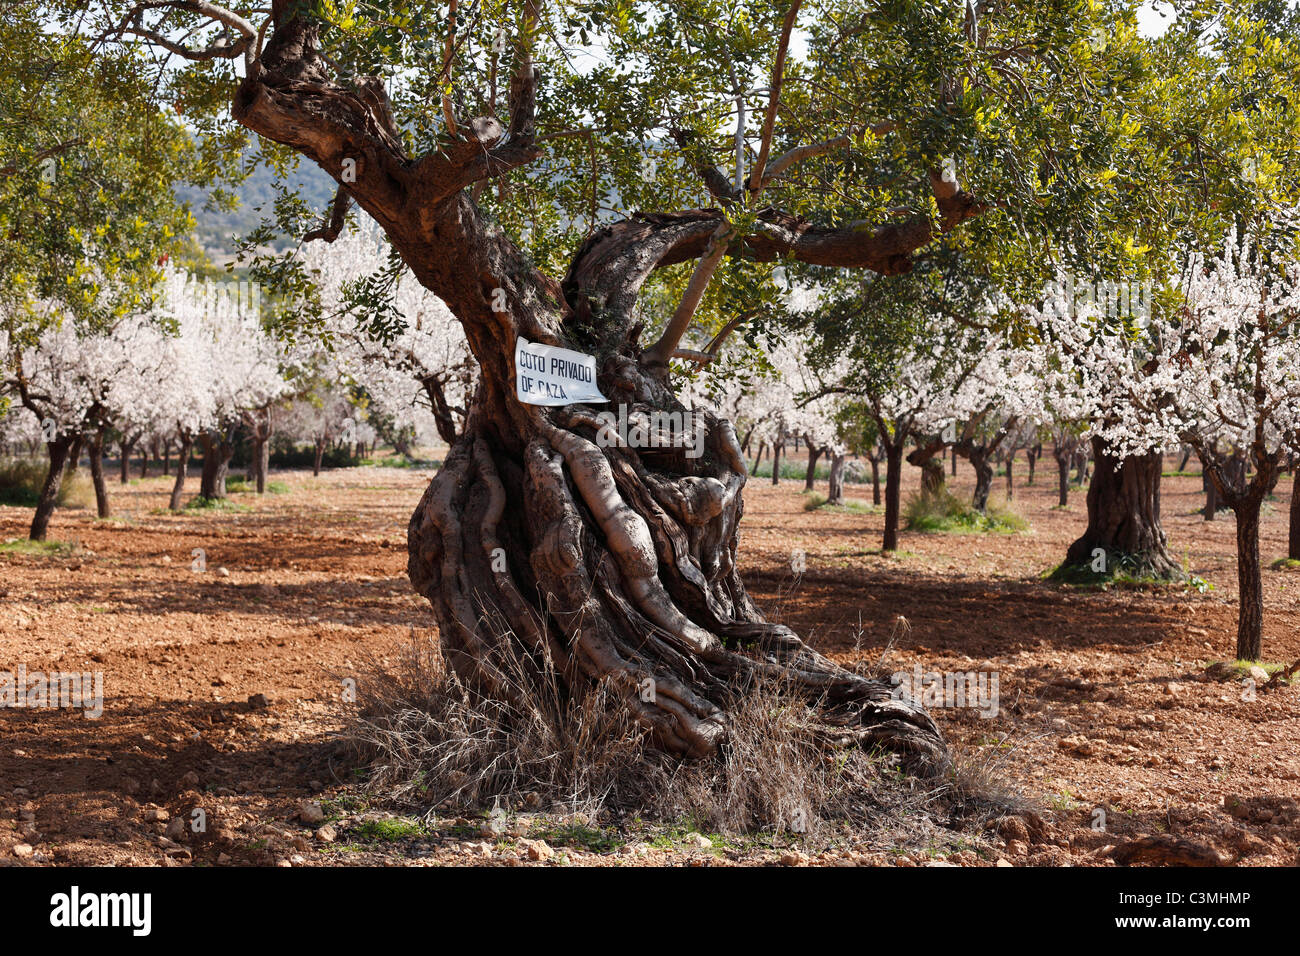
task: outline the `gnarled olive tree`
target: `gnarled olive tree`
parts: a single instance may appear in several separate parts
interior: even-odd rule
[[[938,766],[945,751],[933,720],[889,686],[843,669],[805,645],[788,627],[767,621],[746,592],[736,563],[746,468],[731,424],[708,415],[704,454],[691,458],[677,438],[656,450],[597,444],[601,423],[590,406],[539,407],[516,400],[514,358],[517,338],[589,352],[597,357],[602,394],[637,411],[684,411],[669,385],[669,362],[694,309],[681,308],[660,340],[643,349],[634,305],[650,272],[675,262],[700,261],[685,297],[698,296],[723,253],[887,272],[905,269],[908,255],[979,210],[976,201],[936,175],[939,224],[923,213],[871,229],[817,226],[772,208],[761,210],[749,235],[738,236],[721,208],[639,215],[598,230],[575,252],[567,276],[542,275],[502,231],[483,218],[471,187],[535,159],[541,150],[534,122],[536,75],[526,48],[518,55],[506,124],[488,116],[469,121],[437,154],[407,156],[380,82],[368,78],[341,84],[320,53],[320,25],[285,14],[288,4],[278,2],[273,34],[235,96],[234,116],[251,130],[301,151],[343,182],[345,165],[356,170],[345,191],[381,225],[419,280],[444,300],[463,326],[482,375],[466,427],[414,514],[409,533],[411,581],[435,605],[446,656],[459,674],[487,694],[512,694],[496,665],[512,640],[531,655],[551,658],[570,683],[609,680],[665,749],[699,757],[714,752],[727,736],[728,696],[752,678],[774,675],[818,701],[838,735],[898,749],[918,768]],[[757,165],[749,189],[760,190],[764,167]],[[788,161],[771,162],[773,175]]]
[[[737,560],[745,466],[732,424],[707,413],[703,453],[692,458],[676,435],[642,448],[599,439],[601,410],[685,412],[674,393],[670,363],[684,348],[713,276],[728,257],[806,268],[907,272],[913,253],[989,208],[960,186],[953,155],[967,148],[992,170],[1013,141],[1030,142],[1025,168],[1071,179],[1079,124],[1060,63],[1045,59],[1036,31],[1046,29],[1062,49],[1085,42],[1093,26],[1074,8],[1037,13],[1033,4],[978,3],[944,12],[934,5],[839,2],[761,4],[745,10],[705,0],[674,4],[597,2],[562,10],[533,2],[441,6],[436,30],[418,19],[430,4],[391,2],[362,5],[387,15],[363,24],[297,0],[273,0],[270,12],[180,0],[138,4],[116,29],[196,60],[244,59],[232,114],[244,127],[307,156],[339,182],[339,198],[318,237],[336,235],[353,201],[377,222],[421,283],[442,298],[462,325],[481,374],[466,424],[409,523],[409,578],[435,607],[447,660],[483,693],[507,697],[515,691],[499,666],[506,655],[553,660],[574,692],[607,680],[667,751],[708,756],[726,741],[732,698],[758,677],[777,677],[818,705],[831,737],[894,749],[918,772],[943,767],[946,747],[930,716],[887,684],[844,669],[805,645],[788,627],[766,620],[743,586]],[[564,219],[583,215],[587,229],[561,269],[542,270],[506,226],[511,184],[550,150],[562,151],[570,165],[549,171],[552,193],[566,193]],[[605,216],[638,183],[604,176],[600,165],[640,149],[651,126],[679,148],[680,175],[708,188],[711,207]],[[592,353],[608,405],[534,406],[516,399],[514,356],[519,339]],[[338,64],[376,38],[435,62],[399,120],[386,82],[374,76],[345,76]],[[545,84],[534,62],[547,38],[606,26],[607,61],[565,86]],[[210,18],[220,30],[205,49],[187,47],[155,19],[162,8],[183,18]],[[646,317],[637,306],[646,285],[681,264],[672,314]],[[718,99],[719,88],[690,90],[691,70],[703,59],[712,78],[731,76],[725,111],[686,115],[691,99]],[[565,126],[544,125],[546,96],[566,104]],[[713,150],[720,118],[736,125],[735,143]],[[472,47],[478,56],[472,83],[452,82]],[[819,53],[815,67],[796,65],[791,39]],[[1013,191],[1023,180],[1005,170],[989,174],[996,190]],[[632,95],[656,84],[679,87],[678,96]],[[803,188],[787,186],[796,168],[817,170]],[[648,319],[664,329],[653,342],[640,341]],[[715,165],[719,153],[735,160],[734,178]],[[424,105],[438,128],[421,136]],[[1086,57],[1067,76],[1096,69]],[[636,68],[618,61],[649,50]],[[1094,148],[1111,135],[1089,129]]]

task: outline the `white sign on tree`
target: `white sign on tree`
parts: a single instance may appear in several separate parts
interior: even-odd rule
[[[580,402],[608,402],[596,386],[596,357],[572,350],[530,342],[519,336],[516,343],[515,362],[516,394],[519,401],[527,404],[549,406],[560,406]]]

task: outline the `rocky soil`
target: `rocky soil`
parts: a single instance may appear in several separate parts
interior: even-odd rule
[[[102,671],[105,711],[97,720],[69,710],[0,708],[0,862],[9,865],[463,865],[668,864],[1114,865],[1120,863],[1295,865],[1300,835],[1300,701],[1295,686],[1264,692],[1206,675],[1208,663],[1231,657],[1235,630],[1234,524],[1230,513],[1203,521],[1199,477],[1166,478],[1163,509],[1172,547],[1206,589],[1087,591],[1041,582],[1083,524],[1083,493],[1056,509],[1054,474],[1025,487],[1022,462],[1013,505],[1031,526],[1015,535],[902,535],[902,552],[886,558],[878,552],[882,520],[865,485],[848,492],[867,506],[806,511],[801,482],[750,482],[742,542],[748,581],[763,607],[842,660],[884,660],[892,670],[996,673],[999,697],[996,717],[968,706],[934,710],[961,757],[964,773],[1021,809],[964,832],[921,823],[895,835],[846,829],[821,836],[705,834],[683,824],[607,826],[579,815],[514,808],[493,816],[417,818],[384,806],[364,792],[354,754],[341,738],[351,674],[396,655],[412,634],[433,634],[432,614],[405,581],[405,524],[430,475],[414,470],[375,468],[276,476],[288,493],[234,496],[240,510],[165,512],[169,481],[158,476],[111,488],[116,517],[101,522],[82,509],[57,513],[50,536],[68,547],[34,554],[11,541],[0,554],[0,671]],[[1300,658],[1300,574],[1266,571],[1265,657],[1284,664]],[[1264,563],[1285,553],[1286,499],[1283,492],[1263,516]],[[22,538],[30,516],[24,509],[0,506],[0,541]],[[967,468],[954,487],[969,493]]]

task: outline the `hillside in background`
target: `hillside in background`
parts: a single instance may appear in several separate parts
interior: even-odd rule
[[[224,264],[232,257],[240,237],[251,233],[270,212],[276,196],[275,186],[280,180],[278,172],[264,165],[258,165],[250,176],[236,191],[240,199],[239,207],[230,211],[205,208],[208,198],[206,191],[195,187],[177,188],[178,197],[189,204],[197,223],[195,234],[199,243],[214,263]],[[304,163],[291,172],[288,182],[292,189],[313,208],[325,213],[328,209],[337,187],[330,177],[313,165]],[[275,243],[276,250],[282,249],[295,240],[285,237]]]

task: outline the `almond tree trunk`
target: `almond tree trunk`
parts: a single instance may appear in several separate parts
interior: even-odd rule
[[[1204,472],[1209,476],[1219,498],[1233,510],[1236,520],[1237,564],[1239,591],[1239,610],[1236,655],[1239,660],[1258,661],[1262,654],[1263,597],[1259,544],[1260,511],[1264,499],[1275,487],[1280,469],[1280,453],[1266,453],[1261,442],[1249,455],[1241,450],[1226,458],[1212,448],[1198,448]],[[1248,472],[1252,461],[1255,467],[1253,475]]]
[[[259,495],[265,493],[269,469],[270,441],[273,433],[272,424],[271,409],[269,405],[243,413],[243,424],[248,428],[251,441],[251,457],[249,477],[255,482],[256,490]]]
[[[210,500],[227,498],[226,482],[230,462],[234,452],[234,446],[231,434],[228,430],[221,432],[203,432],[200,437],[200,442],[203,448],[203,465],[201,476],[200,497]]]
[[[1016,429],[1019,420],[1014,416],[1006,420],[988,438],[980,438],[977,427],[993,409],[989,408],[969,421],[954,448],[970,462],[976,473],[976,484],[973,492],[972,507],[981,514],[985,512],[995,473],[992,463],[1003,443]]]
[[[180,511],[182,506],[182,500],[193,443],[193,435],[186,430],[181,430],[179,435],[180,445],[177,462],[175,477],[169,503],[170,510],[174,512]]]
[[[1233,509],[1236,519],[1237,565],[1239,588],[1239,616],[1236,649],[1236,659],[1247,661],[1259,661],[1262,651],[1263,593],[1259,549],[1259,521],[1261,500],[1248,497]]]
[[[1057,446],[1053,452],[1058,468],[1058,506],[1063,508],[1068,505],[1069,489],[1069,475],[1071,454]]]
[[[120,458],[119,467],[119,478],[120,484],[128,484],[129,480],[129,463],[130,455],[135,446],[136,439],[123,434],[119,443]]]
[[[84,447],[84,436],[79,432],[74,440],[68,455],[67,474],[74,474],[78,471],[83,445]]]
[[[1294,467],[1289,510],[1288,558],[1295,560],[1300,560],[1300,467]]]
[[[967,456],[976,474],[976,482],[972,498],[972,508],[981,513],[985,512],[995,473],[986,450],[982,446],[971,449]]]
[[[810,440],[806,442],[808,450],[808,462],[805,480],[805,492],[811,492],[815,489],[816,467],[818,461],[822,453],[822,449],[814,446]]]
[[[921,489],[923,495],[936,496],[945,489],[944,455],[946,444],[940,438],[918,446],[906,456],[907,462],[921,469]]]
[[[59,493],[69,460],[69,453],[74,443],[73,436],[58,434],[53,441],[46,443],[48,462],[47,474],[38,496],[37,504],[29,532],[29,539],[33,541],[45,541],[49,522],[57,503]]]
[[[773,445],[772,475],[771,480],[773,486],[779,485],[781,460],[784,449],[784,445],[785,439],[784,434],[779,434]]]
[[[895,749],[916,772],[933,772],[948,765],[943,739],[925,710],[886,683],[847,671],[805,645],[787,626],[767,621],[742,584],[737,559],[746,465],[731,423],[704,410],[704,454],[687,458],[684,440],[639,447],[597,441],[600,410],[637,415],[687,412],[669,387],[667,356],[641,346],[635,300],[654,269],[701,256],[720,226],[717,210],[642,215],[598,230],[577,250],[562,282],[541,274],[504,232],[485,221],[467,187],[530,161],[540,153],[532,125],[536,78],[527,53],[519,53],[508,128],[494,119],[476,119],[417,162],[406,155],[381,82],[367,77],[339,86],[318,51],[317,26],[293,17],[291,4],[274,0],[276,27],[236,94],[233,115],[247,127],[304,153],[341,181],[343,159],[353,159],[357,174],[346,193],[380,224],[421,284],[440,296],[461,323],[481,374],[464,425],[410,520],[408,575],[436,612],[445,659],[472,691],[506,703],[520,695],[518,684],[502,677],[505,656],[553,662],[569,694],[582,695],[599,682],[610,688],[664,750],[693,758],[714,755],[727,740],[735,703],[757,679],[776,679],[815,705],[831,739]],[[874,230],[823,228],[795,221],[745,238],[744,253],[767,262],[789,255],[813,262],[900,271],[907,253],[931,237],[928,218]],[[513,361],[517,339],[580,350],[596,357],[598,384],[609,405],[534,406],[516,400]]]
[[[102,456],[105,428],[100,428],[94,432],[90,442],[89,450],[91,475],[96,497],[98,517],[102,519],[111,517],[111,508],[104,475]]]
[[[1108,572],[1121,567],[1136,575],[1171,580],[1181,580],[1183,572],[1168,550],[1166,537],[1160,523],[1160,490],[1162,455],[1155,453],[1120,460],[1110,455],[1101,439],[1094,437],[1092,443],[1095,468],[1087,496],[1088,526],[1084,534],[1071,545],[1065,559],[1065,566],[1091,567],[1098,550],[1104,553]]]
[[[265,494],[269,473],[269,461],[271,444],[269,435],[263,437],[257,442],[255,462],[256,466],[256,490],[259,495]]]
[[[844,481],[843,477],[846,460],[846,454],[839,452],[831,452],[832,459],[829,471],[827,504],[836,505],[842,505],[844,500],[843,491]]]
[[[897,551],[901,508],[901,493],[903,454],[902,441],[897,441],[886,447],[885,513],[882,551],[888,552]]]
[[[439,374],[424,379],[422,384],[432,410],[436,428],[442,440],[450,446],[456,439],[459,433],[453,407],[446,397],[444,374]]]

